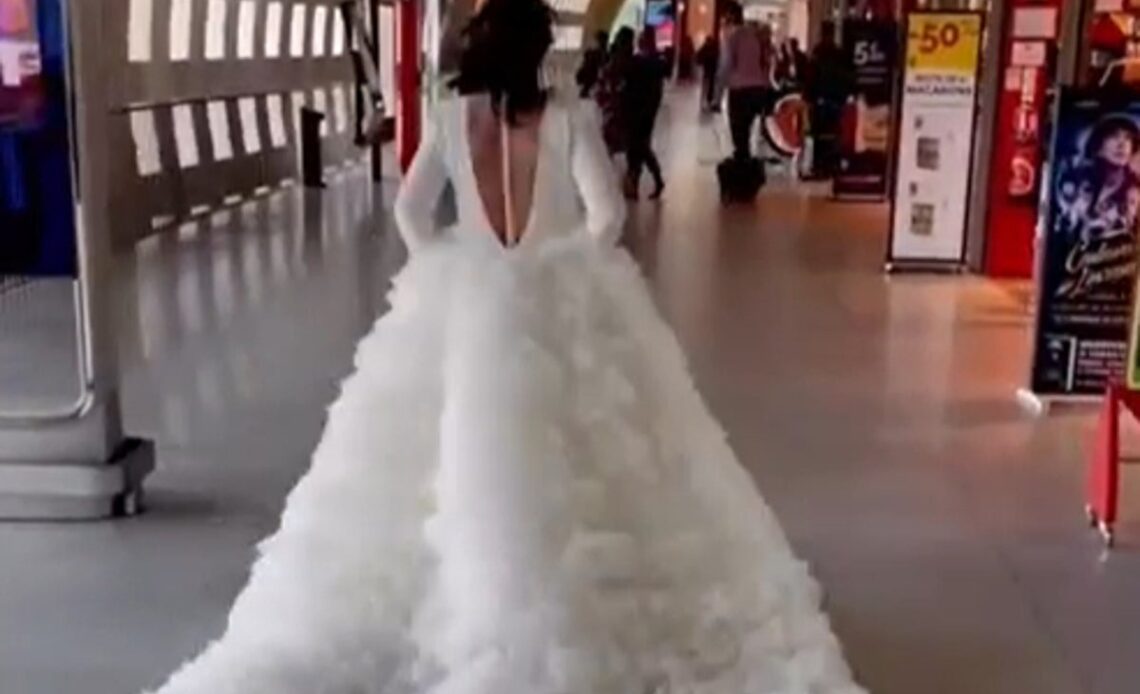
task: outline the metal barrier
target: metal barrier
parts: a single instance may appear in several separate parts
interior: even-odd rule
[[[3,360],[8,365],[27,365],[43,358],[43,352],[58,344],[58,337],[71,342],[76,388],[73,399],[58,405],[31,406],[12,403],[0,403],[0,427],[47,425],[80,419],[88,412],[94,401],[94,389],[92,381],[92,359],[88,329],[90,318],[85,295],[83,281],[66,279],[7,278],[0,286],[0,319],[11,333],[18,335],[19,340],[0,344],[0,350],[15,351],[14,358]],[[69,336],[61,336],[57,331],[53,334],[49,323],[46,335],[34,335],[34,326],[13,324],[17,321],[45,321],[60,314],[66,316],[51,290],[57,287],[70,288],[74,333]],[[13,379],[13,373],[0,367],[0,382]],[[21,349],[39,354],[19,355]]]
[[[109,130],[111,145],[111,212],[116,244],[121,248],[222,207],[228,207],[294,180],[298,172],[298,112],[302,107],[324,112],[329,117],[322,142],[328,167],[354,163],[365,153],[351,143],[352,112],[356,99],[348,33],[340,19],[337,1],[229,0],[112,0],[107,11],[109,35],[126,37],[108,57],[117,79],[111,84]]]

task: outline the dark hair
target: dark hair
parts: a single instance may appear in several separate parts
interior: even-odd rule
[[[1131,142],[1134,153],[1140,153],[1140,128],[1129,116],[1119,115],[1110,115],[1099,121],[1093,128],[1085,145],[1085,156],[1090,159],[1097,158],[1106,140],[1115,133],[1122,132],[1128,136]]]
[[[554,11],[542,0],[487,0],[463,30],[464,43],[458,75],[449,85],[461,94],[486,93],[490,95],[493,109],[501,116],[504,110],[507,123],[517,124],[519,114],[541,108],[548,97],[540,82],[539,71],[553,40]]]
[[[741,24],[744,20],[743,6],[735,0],[728,0],[723,9],[723,17],[729,22],[735,24]]]
[[[625,57],[632,56],[634,52],[635,34],[634,30],[628,26],[623,26],[616,34],[611,49],[611,54],[616,57]]]

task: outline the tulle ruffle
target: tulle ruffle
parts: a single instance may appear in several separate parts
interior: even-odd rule
[[[675,337],[658,316],[636,268],[625,253],[583,240],[554,240],[508,252],[488,242],[444,241],[417,254],[395,282],[390,310],[360,344],[353,373],[332,409],[311,469],[290,496],[280,530],[263,544],[249,583],[235,604],[225,636],[171,678],[161,694],[854,694],[859,693],[819,604],[817,587],[734,455],[695,389]]]

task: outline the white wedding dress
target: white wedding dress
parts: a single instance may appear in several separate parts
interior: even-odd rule
[[[289,496],[278,532],[263,543],[248,584],[234,603],[225,635],[171,677],[161,694],[858,694],[813,582],[697,393],[674,335],[658,315],[634,262],[614,245],[625,211],[592,107],[551,102],[542,119],[532,210],[521,243],[509,251],[500,244],[484,211],[469,154],[466,100],[441,103],[396,205],[398,223],[412,253],[391,294],[391,309],[359,345],[355,373],[344,382],[309,471]],[[439,231],[432,222],[437,201],[449,180],[456,194],[459,222],[453,229]]]

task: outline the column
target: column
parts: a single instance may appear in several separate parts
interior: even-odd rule
[[[396,14],[397,108],[396,118],[397,136],[397,153],[401,168],[404,172],[410,167],[420,140],[421,127],[419,22],[420,16],[420,2],[416,0],[397,0]]]
[[[88,519],[138,511],[143,479],[154,466],[153,444],[124,436],[120,419],[112,299],[110,201],[107,140],[109,108],[107,85],[113,82],[107,66],[109,52],[123,45],[122,40],[106,41],[104,5],[100,0],[78,0],[61,4],[71,28],[71,81],[75,96],[75,141],[70,144],[78,151],[76,226],[79,262],[77,286],[78,323],[83,345],[83,395],[70,410],[23,416],[0,416],[0,519]]]

